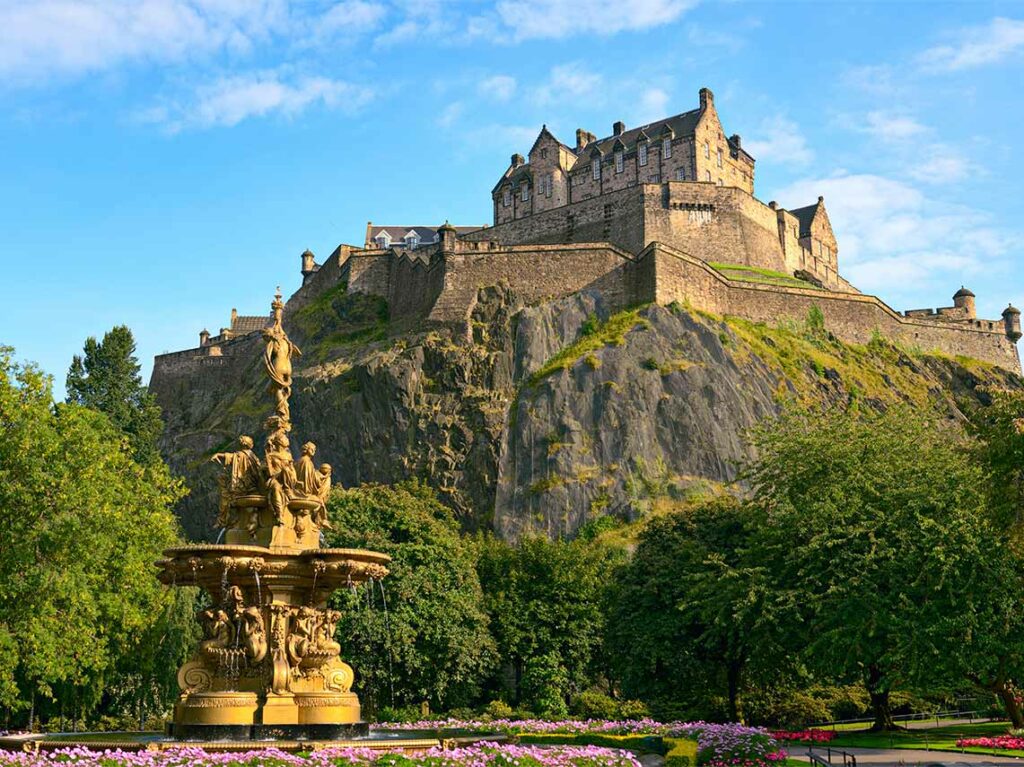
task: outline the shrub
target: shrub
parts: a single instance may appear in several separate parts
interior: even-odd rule
[[[646,718],[650,715],[650,711],[646,704],[638,700],[626,700],[619,703],[618,710],[618,716],[620,719],[633,720],[637,720]]]
[[[808,691],[813,697],[821,699],[827,708],[829,721],[852,719],[863,717],[870,707],[870,697],[863,685],[848,685],[839,687],[827,686],[815,687]]]
[[[786,688],[775,688],[757,691],[744,697],[743,702],[744,719],[750,723],[784,729],[799,729],[809,724],[829,720],[829,711],[824,700],[812,696],[805,691]]]
[[[568,676],[556,653],[547,653],[531,660],[528,664],[522,680],[523,694],[532,707],[542,716],[563,717],[568,714],[565,698],[568,685]]]
[[[514,712],[511,706],[500,700],[493,700],[484,708],[484,713],[495,719],[509,719],[513,717]]]
[[[616,718],[619,714],[619,707],[613,699],[604,693],[594,690],[587,690],[579,695],[573,702],[573,709],[576,714],[588,719],[603,719],[608,720]]]

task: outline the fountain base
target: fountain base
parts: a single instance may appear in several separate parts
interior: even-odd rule
[[[244,725],[202,724],[186,724],[175,722],[167,726],[167,737],[179,742],[247,741],[345,741],[369,737],[369,724],[364,722],[341,724],[286,724],[276,725],[266,724]]]

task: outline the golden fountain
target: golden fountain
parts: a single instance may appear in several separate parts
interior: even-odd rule
[[[331,740],[365,736],[369,727],[361,721],[360,701],[351,690],[354,677],[351,667],[341,659],[341,648],[333,636],[341,614],[327,607],[328,596],[339,587],[351,587],[387,575],[388,555],[365,550],[320,548],[321,530],[330,528],[325,505],[331,482],[330,465],[314,466],[315,445],[306,442],[296,463],[289,445],[292,357],[302,354],[282,328],[283,304],[279,290],[272,304],[274,324],[262,331],[266,346],[263,359],[275,410],[265,423],[268,432],[263,460],[255,453],[251,436],[241,436],[237,452],[219,453],[211,458],[221,466],[218,526],[223,528],[223,544],[182,546],[166,550],[158,564],[160,581],[171,586],[201,586],[210,596],[214,605],[197,615],[205,634],[195,654],[177,673],[181,692],[169,734],[176,740],[254,739]]]

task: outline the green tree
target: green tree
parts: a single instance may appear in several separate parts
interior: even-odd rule
[[[736,722],[740,719],[740,697],[751,664],[771,657],[775,641],[765,619],[763,574],[751,560],[750,544],[758,523],[751,509],[729,496],[688,505],[649,521],[640,534],[636,553],[620,577],[620,585],[610,621],[610,641],[620,666],[625,694],[664,703],[690,698],[688,716],[714,716],[716,695],[727,701],[726,717]],[[777,674],[780,668],[763,660]],[[710,694],[702,699],[698,691]]]
[[[73,690],[82,710],[92,709],[115,678],[120,657],[147,653],[146,638],[172,598],[153,577],[152,563],[163,548],[178,541],[176,521],[169,508],[183,495],[182,487],[159,462],[144,466],[136,463],[126,439],[106,415],[76,404],[54,405],[50,380],[33,366],[14,363],[11,349],[0,348],[0,541],[0,666],[0,705],[35,713],[35,703],[54,698],[55,692]]]
[[[450,510],[438,501],[428,486],[411,482],[393,486],[369,485],[333,492],[328,509],[334,530],[328,536],[328,545],[367,548],[392,555],[389,576],[381,583],[370,583],[357,590],[336,592],[331,603],[343,613],[337,636],[357,673],[356,683],[371,711],[383,705],[402,706],[428,701],[437,711],[470,703],[495,660],[471,543],[463,539]]]
[[[558,687],[566,695],[574,695],[585,689],[606,668],[603,647],[606,624],[606,600],[614,572],[624,559],[623,551],[617,547],[581,538],[570,542],[530,536],[512,546],[493,538],[485,538],[480,541],[479,571],[487,610],[502,661],[512,670],[515,702],[540,707],[541,700],[531,698],[530,692],[543,689],[544,700],[549,701],[551,688]],[[549,678],[557,681],[558,685],[523,684],[527,673],[534,680]],[[530,664],[545,666],[531,673]]]
[[[933,416],[899,406],[880,413],[853,410],[791,411],[755,431],[753,442],[759,456],[748,471],[754,497],[765,518],[756,542],[758,555],[772,579],[772,603],[792,632],[790,645],[819,677],[846,682],[862,681],[868,689],[875,714],[874,728],[892,728],[888,693],[899,685],[922,687],[954,680],[963,670],[957,650],[964,621],[974,621],[976,601],[984,599],[991,584],[984,566],[995,538],[988,523],[982,470],[971,459],[970,446],[960,429]]]
[[[163,427],[159,407],[146,387],[142,385],[139,364],[135,354],[136,346],[131,330],[125,326],[116,326],[106,333],[101,342],[90,336],[84,344],[84,355],[74,355],[66,380],[67,401],[97,410],[108,415],[111,420],[128,438],[137,461],[144,464],[160,461],[156,443]]]

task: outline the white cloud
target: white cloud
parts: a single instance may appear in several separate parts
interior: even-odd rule
[[[623,31],[648,29],[675,21],[696,4],[696,0],[498,0],[495,9],[498,19],[515,41],[544,38],[559,39],[581,34],[611,35]],[[471,24],[486,30],[495,31],[493,26],[470,20]]]
[[[447,128],[451,127],[457,123],[461,117],[464,111],[464,105],[460,102],[456,101],[449,104],[441,113],[437,119],[437,123],[440,127]]]
[[[745,140],[744,147],[757,161],[783,165],[792,165],[801,166],[809,164],[814,158],[814,152],[807,145],[805,137],[797,124],[784,116],[780,115],[763,120],[751,139]]]
[[[928,130],[925,126],[909,116],[896,114],[880,110],[876,110],[867,113],[861,123],[854,127],[859,130],[884,141],[900,141],[918,136]]]
[[[597,93],[603,82],[602,76],[587,69],[581,63],[572,63],[553,67],[546,82],[534,90],[533,97],[538,104],[543,105],[554,103],[568,103],[590,97]]]
[[[302,77],[290,82],[285,81],[278,72],[262,72],[221,78],[209,84],[199,87],[192,98],[183,104],[179,103],[160,104],[138,113],[138,119],[143,122],[160,123],[172,133],[182,130],[233,126],[249,118],[266,116],[275,113],[292,118],[314,104],[350,112],[357,111],[371,100],[372,92],[368,89],[339,80],[322,77]]]
[[[960,31],[959,39],[950,44],[933,47],[922,52],[917,59],[918,64],[924,71],[935,72],[949,72],[970,69],[998,62],[1015,54],[1024,53],[1024,20],[997,17],[984,26],[968,28]]]
[[[387,14],[387,9],[383,4],[364,0],[344,0],[335,4],[316,21],[316,29],[318,37],[327,37],[339,34],[350,34],[375,29]]]
[[[288,22],[288,7],[285,0],[140,0],[14,0],[0,4],[0,79],[21,83],[35,82],[56,75],[75,75],[108,69],[127,61],[142,60],[160,62],[185,60],[222,50],[244,52]]]
[[[1019,235],[994,228],[986,213],[962,206],[951,205],[934,200],[912,185],[879,175],[839,173],[831,177],[800,180],[779,192],[775,197],[786,206],[799,207],[823,194],[840,247],[840,269],[858,288],[912,304],[933,300],[936,291],[958,285],[968,276],[989,269],[1018,245]]]
[[[652,87],[644,90],[640,96],[637,112],[634,116],[636,122],[642,124],[665,117],[668,113],[669,94],[663,89],[656,87]]]
[[[517,85],[516,78],[506,75],[496,75],[484,79],[478,85],[478,92],[482,95],[502,102],[507,101],[514,95]]]
[[[916,180],[927,183],[946,184],[963,180],[973,174],[980,174],[982,170],[951,146],[941,143],[932,143],[918,148],[913,157],[914,162],[907,170],[908,175]]]

